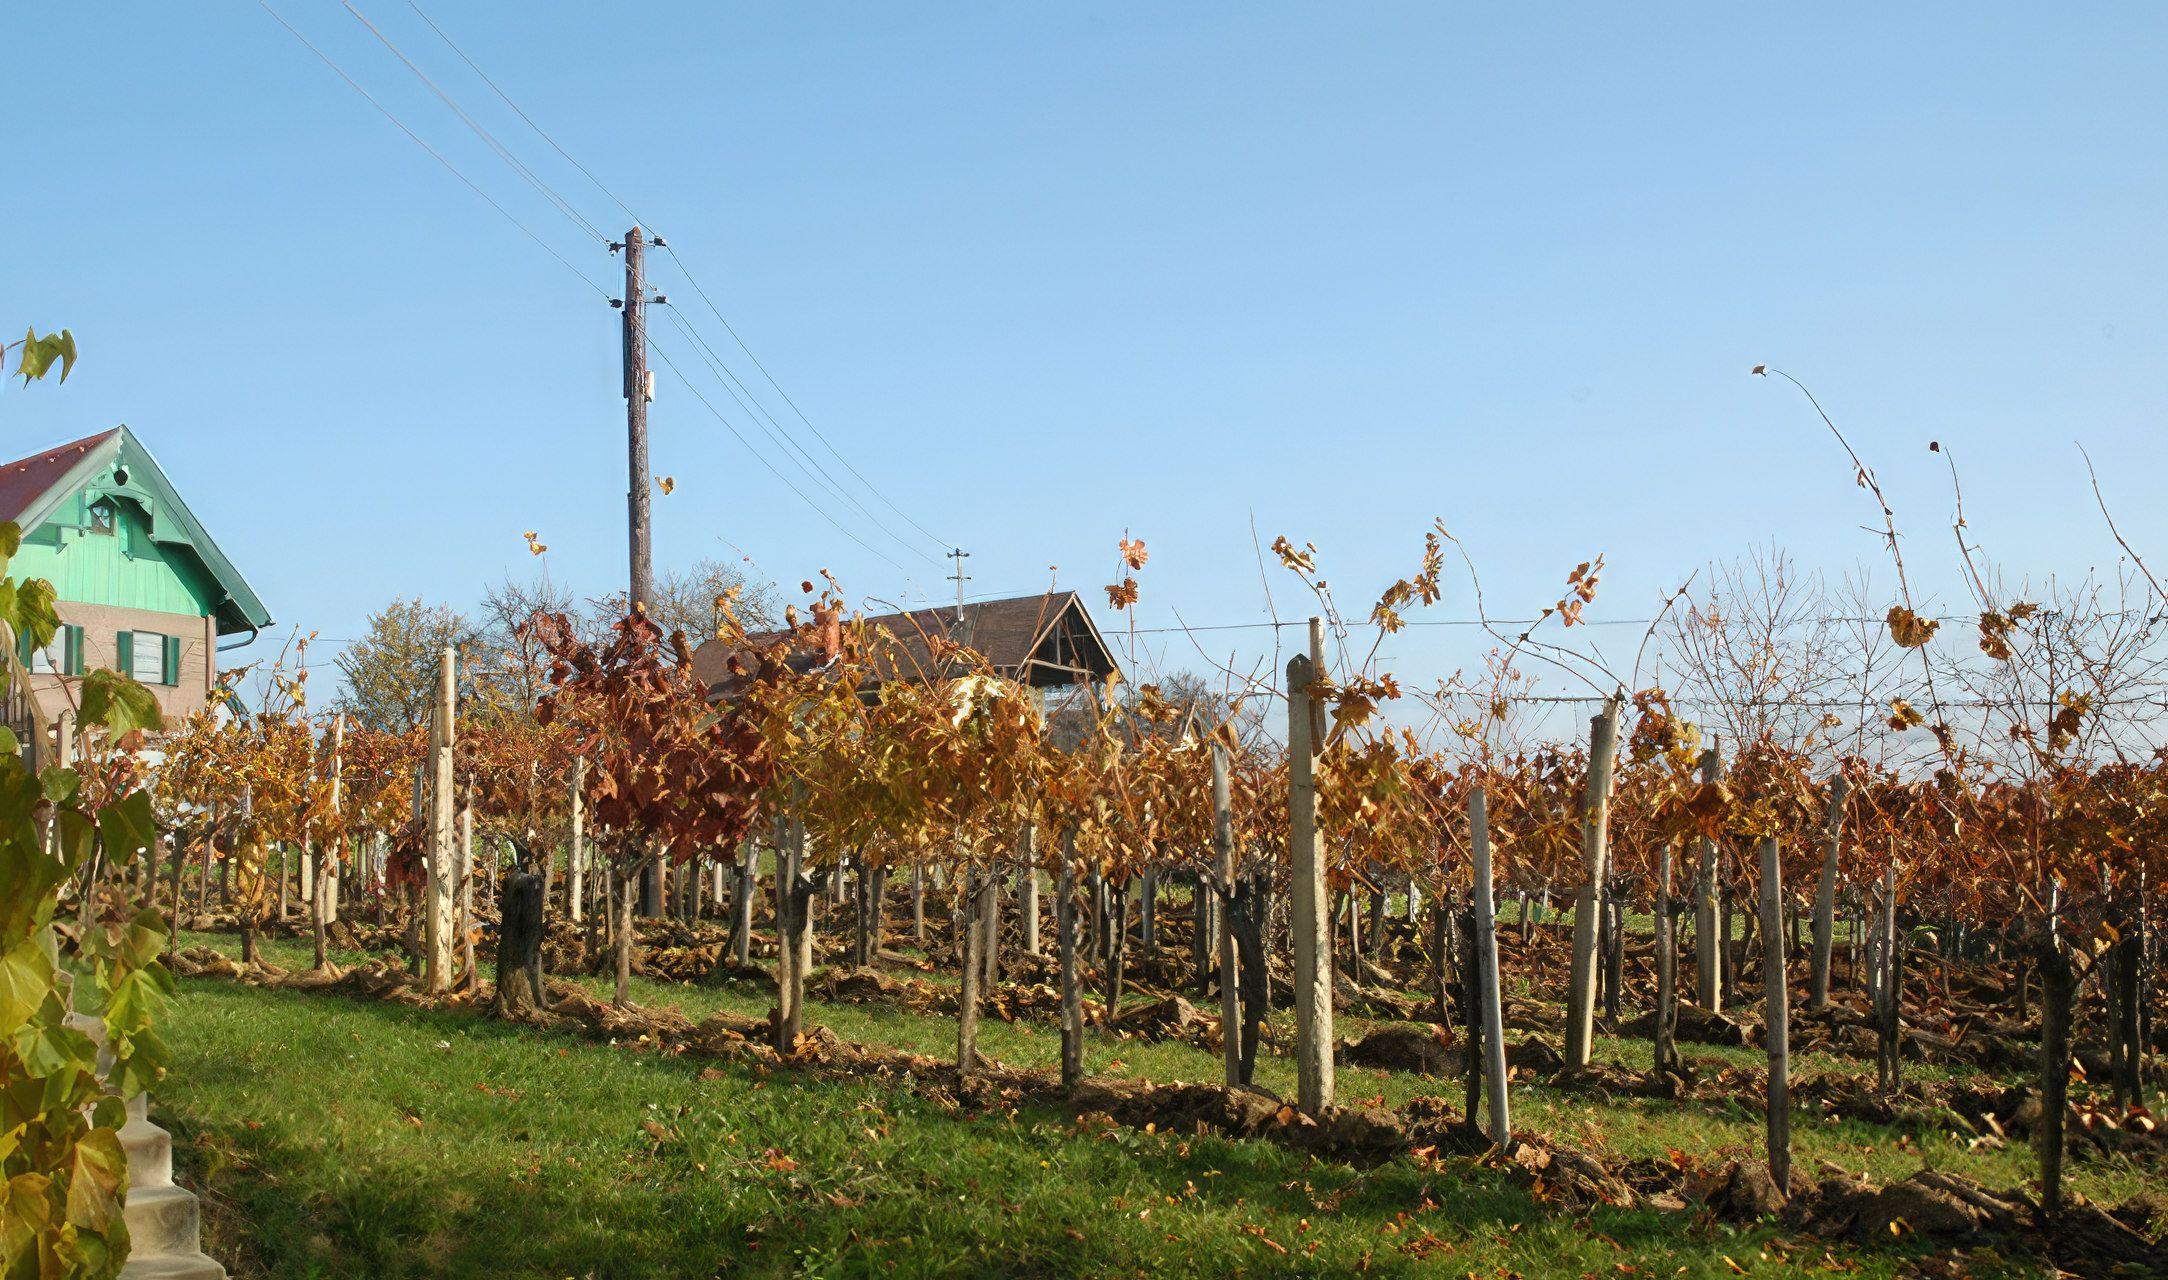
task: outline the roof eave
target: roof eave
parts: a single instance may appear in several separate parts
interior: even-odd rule
[[[213,611],[219,636],[260,631],[272,625],[272,617],[258,595],[196,517],[149,450],[123,425],[113,438],[112,447],[124,463],[138,463],[146,474],[134,478],[145,481],[164,509],[181,523],[190,547],[225,594]]]

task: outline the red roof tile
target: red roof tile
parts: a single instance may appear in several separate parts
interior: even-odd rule
[[[0,464],[0,520],[16,520],[26,512],[56,484],[91,450],[117,434],[119,429],[114,428],[20,459]]]

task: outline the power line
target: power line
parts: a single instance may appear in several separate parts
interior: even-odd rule
[[[646,222],[639,215],[533,119],[423,11],[415,0],[408,0],[409,6],[454,53],[534,132],[637,224]]]
[[[731,324],[666,236],[660,244],[700,300],[793,414],[862,487],[936,547],[945,550],[950,541],[933,534],[906,509],[898,505],[860,471],[809,418]],[[633,221],[645,225],[647,221],[527,112],[413,0],[407,2],[417,15],[521,121]],[[910,546],[854,498],[848,499],[891,538]],[[719,367],[725,364],[702,337],[699,341]],[[781,424],[763,405],[759,410],[781,432]],[[738,385],[756,405],[760,400],[739,380]],[[912,553],[932,561],[922,549]]]
[[[487,129],[477,121],[348,0],[342,0],[343,7],[359,22],[501,159],[541,195],[590,237],[607,244],[609,238],[518,158]]]
[[[880,501],[937,546],[947,546],[949,541],[934,534],[874,485],[835,447],[780,385],[718,308],[672,246],[666,243],[665,251],[684,275],[689,285],[769,384],[829,452]]]
[[[410,127],[289,22],[265,0],[258,0],[259,6],[300,43],[312,53],[412,141],[551,257],[600,296],[607,299],[609,294],[561,253],[528,227]]]
[[[1846,711],[1865,712],[1881,718],[1883,701],[1873,699],[1726,699],[1708,696],[1667,696],[1666,701],[1674,707],[1699,707]],[[1602,704],[1610,699],[1601,695],[1486,694],[1479,690],[1436,690],[1420,695],[1423,700],[1459,700],[1544,705]],[[2035,705],[2052,710],[2062,704],[2050,700],[1996,699],[1968,699],[1933,703],[1934,709],[1991,709]],[[2168,706],[2168,693],[2158,697],[2131,697],[2100,700],[2090,704],[2095,707],[2137,705]]]
[[[349,75],[344,67],[340,67],[336,61],[332,61],[332,57],[316,46],[305,35],[301,35],[295,26],[290,22],[286,22],[286,17],[271,7],[268,0],[258,0],[258,4],[264,9],[264,13],[268,13],[279,24],[288,30],[288,35],[291,35],[313,54],[317,54],[317,59],[321,59],[328,67],[332,67],[332,72],[336,72],[341,80],[345,80],[351,89],[360,95],[381,113],[403,132],[403,135],[408,135],[408,139],[412,139],[415,145],[429,153],[429,156],[434,156],[440,165],[444,165],[444,169],[449,169],[455,178],[460,178],[460,182],[464,182],[468,188],[481,198],[482,202],[487,202],[495,211],[501,215],[521,232],[527,233],[527,239],[530,239],[539,245],[555,259],[559,265],[563,265],[583,282],[596,291],[596,295],[601,295],[606,303],[609,298],[609,291],[599,284],[587,276],[579,268],[572,264],[564,254],[559,254],[556,249],[547,243],[530,228],[527,228],[527,223],[523,223],[501,204],[500,205],[488,191],[483,191],[477,182],[467,176],[443,154],[434,148],[409,126],[386,106],[384,106],[384,102],[379,102],[373,93],[369,93],[369,89],[364,89],[358,80]],[[527,178],[535,188],[544,193],[544,197],[548,197],[552,204],[559,209],[559,213],[563,213],[573,221],[575,221],[575,225],[592,234],[596,234],[596,239],[600,239],[605,243],[609,243],[609,239],[594,228],[594,224],[582,217],[566,200],[547,184],[538,178],[525,163],[521,163],[500,141],[496,141],[493,135],[467,113],[449,94],[444,92],[421,68],[414,65],[414,61],[404,54],[381,30],[377,30],[377,26],[357,9],[353,9],[353,4],[345,4],[349,13],[355,17],[358,22],[370,30],[377,37],[377,41],[384,43],[384,48],[388,48],[410,71],[415,76],[423,81],[423,85],[427,85],[438,96],[438,100],[444,101],[444,106],[448,106],[476,135],[488,143],[490,143],[490,147],[513,169],[519,173],[522,178]],[[886,562],[907,579],[912,576],[910,571],[900,564],[878,549],[861,538],[845,525],[841,525],[834,516],[830,516],[827,510],[817,503],[795,484],[791,484],[791,479],[779,471],[759,450],[754,448],[750,442],[724,415],[703,395],[698,390],[685,374],[668,355],[668,351],[663,351],[662,347],[657,347],[657,356],[661,356],[662,364],[667,364],[670,369],[687,387],[687,391],[694,393],[694,399],[700,402],[700,406],[715,417],[715,421],[724,425],[724,430],[728,430],[733,438],[737,438],[737,444],[746,446],[746,450],[754,456],[754,460],[759,460],[764,467],[778,479],[795,495],[802,501],[811,508],[831,525],[835,525],[835,529],[842,534],[870,553],[874,553],[882,562]],[[559,154],[564,154],[564,148],[559,148],[554,139],[549,139],[549,135],[542,135],[542,130],[537,126],[533,126],[533,121],[527,117],[527,113],[519,112],[520,119],[525,119],[531,128],[535,128],[535,132],[544,137],[544,141],[548,141]],[[423,18],[423,22],[428,22],[430,27],[438,31],[438,37],[444,39],[444,43],[451,43],[448,37],[443,37],[441,28],[436,28],[435,22],[429,22],[429,17],[426,13],[421,13],[421,7],[414,7],[416,13],[420,13]],[[705,338],[698,338],[698,334],[687,327],[687,332],[696,338],[696,341],[700,341],[700,345],[705,348]],[[493,81],[491,86],[509,105],[509,98],[505,98],[501,89],[497,89]],[[466,59],[466,54],[462,53],[462,61],[466,61],[469,65],[473,65],[473,59]],[[882,524],[882,532],[888,532],[891,537],[896,536]],[[646,337],[646,325],[642,325],[642,331],[639,336]],[[709,353],[713,359],[713,347],[709,347]],[[481,74],[479,67],[475,67],[475,74]],[[457,48],[457,46],[453,46],[453,52],[460,52]],[[588,174],[589,180],[594,180],[593,174]],[[867,512],[867,516],[872,520],[872,512]],[[512,104],[514,111],[518,111],[516,104]],[[601,187],[601,182],[596,181],[596,187]],[[839,497],[848,497],[848,495],[842,495],[839,491]],[[483,80],[488,81],[488,76],[483,76]],[[676,317],[676,312],[672,312],[672,317]],[[585,167],[581,167],[581,171],[585,171]],[[637,222],[637,215],[633,215],[633,216]],[[744,401],[739,401],[739,404],[744,404]],[[812,456],[806,456],[810,461]],[[772,421],[772,414],[770,414],[770,421]],[[609,193],[606,188],[602,190]],[[618,202],[621,207],[623,202]],[[631,209],[626,211],[631,214]],[[733,393],[733,399],[735,399],[735,393]],[[725,390],[728,391],[728,385]],[[860,509],[863,510],[863,504]],[[908,547],[908,541],[905,546]]]
[[[1307,620],[1284,620],[1183,626],[1139,627],[1133,629],[1135,634],[1179,634],[1307,627]],[[1504,629],[1533,626],[1548,619],[1544,617],[1503,619],[1462,618],[1456,619],[1404,619],[1402,625],[1408,628],[1491,628]],[[1809,625],[1884,624],[1887,619],[1879,617],[1828,616],[1798,619],[1778,625],[1780,630]],[[1573,624],[1578,627],[1653,626],[1664,618],[1593,619],[1584,617]],[[2168,620],[2168,615],[2152,614],[2142,610],[2126,610],[2100,616],[2125,619],[2145,617],[2151,624]],[[1941,615],[1928,620],[1939,622],[1970,624],[1979,622],[1978,615]]]
[[[650,343],[654,352],[696,399],[755,459],[817,514],[855,543],[893,567],[908,579],[910,570],[867,542],[838,521],[770,462],[682,372],[661,345]]]
[[[907,552],[931,564],[933,558],[897,533],[856,498],[841,487],[822,465],[786,434],[779,423],[755,400],[748,404],[751,393],[727,367],[705,338],[687,323],[677,309],[669,308],[670,317],[697,347],[704,360],[722,382],[725,390],[752,419],[755,425],[776,444],[800,471],[838,498],[854,507],[868,520]]]

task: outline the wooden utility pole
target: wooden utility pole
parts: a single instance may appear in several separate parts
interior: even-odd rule
[[[432,718],[430,807],[429,880],[425,920],[426,958],[426,987],[433,995],[449,991],[454,961],[452,920],[454,905],[456,803],[453,752],[455,739],[455,650],[448,644],[441,651],[437,694]]]
[[[646,241],[642,229],[635,225],[618,247],[623,250],[626,282],[622,305],[624,394],[627,404],[629,460],[628,508],[630,561],[628,612],[642,612],[649,604],[652,587],[651,506],[651,476],[648,441],[648,406],[651,396],[646,354],[644,252]]]
[[[1565,1049],[1566,1066],[1570,1071],[1586,1067],[1591,1059],[1598,978],[1597,947],[1603,887],[1608,876],[1610,804],[1621,698],[1615,694],[1605,702],[1604,710],[1591,719],[1589,761],[1583,801],[1582,835],[1585,881],[1576,898]]]
[[[611,247],[623,251],[625,270],[625,295],[619,302],[622,310],[623,392],[627,406],[628,448],[628,535],[629,555],[628,614],[645,613],[650,603],[652,591],[651,490],[654,480],[649,459],[648,406],[652,396],[652,377],[647,364],[645,309],[647,303],[644,264],[645,234],[637,224],[628,231],[624,241]],[[639,884],[639,914],[651,917],[660,914],[662,891],[661,859],[649,860]]]
[[[1288,665],[1290,807],[1291,923],[1295,956],[1295,994],[1297,1025],[1298,1106],[1305,1113],[1316,1117],[1334,1102],[1333,1011],[1327,889],[1317,816],[1316,771],[1325,736],[1323,706],[1310,690],[1323,669],[1322,619],[1309,619],[1309,654],[1292,657]]]

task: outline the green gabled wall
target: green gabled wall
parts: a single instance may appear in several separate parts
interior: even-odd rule
[[[43,577],[51,580],[61,603],[77,602],[204,617],[211,615],[223,593],[213,578],[186,547],[168,547],[153,539],[142,506],[124,490],[109,492],[96,486],[67,496],[43,523],[27,534],[9,572],[18,578]],[[90,507],[101,496],[110,498],[117,514],[113,534],[91,532]]]

